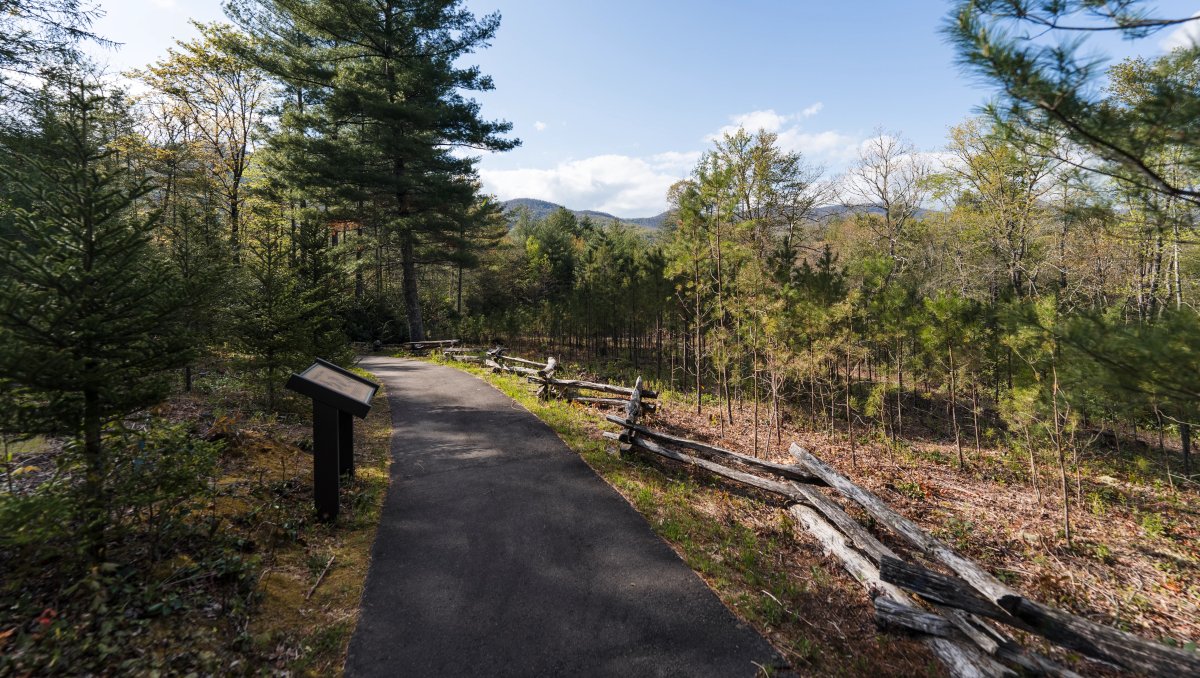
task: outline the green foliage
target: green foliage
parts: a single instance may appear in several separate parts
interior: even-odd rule
[[[1148,536],[1155,537],[1159,537],[1163,536],[1166,530],[1163,517],[1160,513],[1147,513],[1142,515],[1140,522],[1142,528]]]
[[[0,372],[20,385],[45,394],[38,411],[52,430],[72,432],[82,429],[84,392],[93,393],[99,419],[107,420],[158,400],[163,392],[160,374],[187,356],[180,351],[179,322],[188,309],[177,279],[151,241],[158,214],[139,215],[134,203],[152,188],[132,175],[120,157],[120,141],[130,123],[120,94],[104,92],[81,78],[49,85],[33,112],[39,130],[33,137],[8,137],[2,141],[4,192],[14,206],[0,244],[4,283],[0,292],[0,318],[4,341],[0,347]],[[31,393],[27,403],[34,407],[37,396]]]
[[[1200,204],[1194,178],[1200,167],[1200,132],[1200,97],[1191,78],[1171,69],[1153,71],[1142,69],[1136,81],[1117,78],[1117,101],[1106,101],[1097,85],[1103,61],[1085,46],[1087,35],[1106,31],[1130,40],[1142,39],[1192,18],[1163,16],[1148,2],[1138,0],[1116,3],[1102,3],[1080,0],[1046,3],[1030,0],[980,2],[973,0],[957,3],[945,30],[957,50],[960,63],[994,85],[1001,96],[989,111],[1010,132],[1032,140],[1045,135],[1060,135],[1107,163],[1100,170],[1137,189]],[[1180,48],[1162,60],[1194,68],[1200,48]],[[1165,140],[1178,146],[1175,169],[1166,168],[1158,156]]]
[[[111,456],[110,511],[113,518],[106,561],[89,565],[88,543],[79,541],[73,518],[80,498],[72,489],[70,468],[29,495],[0,494],[0,519],[9,528],[0,532],[0,565],[6,573],[0,592],[9,603],[0,614],[0,624],[15,631],[0,659],[0,673],[120,670],[130,672],[186,668],[217,670],[218,658],[188,647],[165,655],[132,651],[157,619],[216,605],[231,623],[244,616],[252,583],[245,560],[213,529],[215,524],[207,517],[221,445],[196,438],[184,427],[150,419],[140,430],[119,429],[105,442]],[[227,586],[224,597],[215,598],[212,586]],[[64,465],[74,463],[69,455],[62,457]]]
[[[0,104],[15,90],[25,90],[31,78],[25,77],[31,74],[51,75],[65,64],[73,63],[79,58],[78,43],[82,41],[105,42],[90,31],[91,23],[99,16],[96,7],[85,0],[5,0],[0,16]]]
[[[106,506],[111,489],[113,457],[102,442],[105,426],[158,401],[166,394],[165,372],[188,361],[182,318],[189,308],[179,279],[152,240],[158,213],[139,214],[135,203],[152,189],[146,181],[134,177],[121,156],[121,138],[129,132],[125,100],[90,83],[87,74],[78,74],[61,82],[50,82],[30,112],[36,130],[28,135],[5,138],[2,146],[4,193],[13,207],[0,241],[0,373],[22,390],[16,400],[28,430],[63,434],[78,444],[67,447],[67,455],[84,463],[84,482],[75,488],[86,500],[79,503],[83,539],[96,559],[103,557],[109,516]]]

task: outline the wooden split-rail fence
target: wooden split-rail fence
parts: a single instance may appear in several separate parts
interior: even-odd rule
[[[359,353],[384,352],[391,352],[401,350],[417,353],[422,353],[426,351],[439,349],[448,350],[455,350],[461,340],[455,339],[445,339],[441,340],[429,340],[398,343],[366,342],[351,342],[351,348]]]
[[[633,388],[579,379],[558,378],[559,364],[556,358],[550,356],[544,363],[505,354],[505,349],[498,347],[489,350],[464,348],[445,350],[442,355],[455,360],[481,364],[498,373],[509,373],[524,376],[531,382],[538,385],[537,394],[540,399],[546,400],[552,397],[588,405],[626,407],[631,400],[636,400],[641,410],[654,411],[656,404],[648,401],[657,398],[657,392],[643,387],[640,377]]]
[[[624,417],[608,415],[607,420],[624,428],[622,433],[604,431],[603,436],[618,443],[622,454],[637,450],[688,465],[784,499],[789,503],[787,510],[870,593],[877,623],[880,627],[917,634],[956,677],[987,677],[1034,675],[1074,677],[1079,675],[1039,652],[1024,647],[1001,625],[1043,638],[1050,643],[1107,666],[1154,676],[1200,676],[1200,654],[1143,638],[1037,602],[1012,589],[974,561],[964,557],[800,446],[792,444],[790,450],[796,464],[779,464],[654,430],[639,423],[642,410],[632,399]],[[892,550],[846,512],[831,494],[858,505],[879,525],[884,526],[914,552],[953,574],[944,574]]]

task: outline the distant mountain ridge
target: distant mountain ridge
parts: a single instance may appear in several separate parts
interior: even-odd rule
[[[508,219],[510,227],[515,224],[518,214],[521,209],[527,210],[535,221],[543,219],[564,206],[547,201],[528,198],[518,198],[502,202],[502,208]],[[608,213],[592,210],[577,210],[566,208],[575,215],[581,218],[586,216],[595,222],[618,222],[655,230],[661,228],[669,212],[664,212],[651,217],[629,218],[622,218]]]
[[[558,209],[565,207],[548,201],[528,198],[518,198],[502,202],[502,209],[508,220],[510,228],[516,224],[520,209],[528,210],[533,220],[542,220]],[[597,223],[618,222],[657,231],[662,229],[670,212],[664,212],[651,217],[631,218],[622,218],[608,213],[592,210],[577,210],[566,208],[579,218],[586,217]],[[867,205],[828,205],[813,208],[811,216],[815,222],[826,223],[861,213],[882,214],[883,210],[879,207]],[[922,208],[917,211],[917,218],[925,218],[933,212]]]

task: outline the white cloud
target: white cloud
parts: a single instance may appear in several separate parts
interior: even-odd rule
[[[154,5],[160,8],[169,9],[174,9],[177,5],[177,0],[150,0],[150,4]]]
[[[723,127],[713,134],[706,136],[704,140],[709,143],[721,139],[723,135],[735,133],[740,128],[752,133],[761,129],[778,135],[778,144],[783,150],[801,153],[809,162],[835,169],[839,169],[855,159],[864,137],[847,134],[836,130],[807,130],[801,121],[814,116],[823,109],[823,102],[816,102],[797,115],[780,114],[772,109],[753,111],[729,116],[732,124]]]
[[[756,111],[730,116],[735,128],[739,127],[754,131],[761,129],[769,131],[776,131],[795,116],[788,115],[780,115],[772,109]]]
[[[681,177],[690,173],[697,163],[702,155],[701,151],[692,151],[684,152],[670,151],[651,156],[647,160],[654,169],[662,172],[677,173]]]
[[[1200,12],[1196,12],[1192,16],[1198,19],[1181,25],[1170,33],[1159,43],[1164,52],[1169,52],[1178,48],[1185,48],[1200,44]]]
[[[789,121],[796,117],[791,115],[782,115],[771,109],[767,109],[732,115],[730,117],[731,124],[724,126],[714,133],[705,137],[706,143],[721,139],[723,135],[735,133],[740,128],[752,133],[762,130],[770,132],[777,132]]]
[[[534,129],[539,132],[544,130],[547,128],[547,124],[542,121],[534,121]]]
[[[501,200],[525,197],[546,200],[577,209],[593,209],[631,218],[656,215],[666,209],[666,192],[672,184],[687,175],[692,166],[687,160],[700,154],[671,152],[645,158],[620,155],[604,155],[563,162],[550,169],[481,170],[480,174],[486,191],[494,194]]]
[[[810,162],[831,167],[839,167],[852,161],[857,157],[862,138],[831,130],[812,132],[804,131],[797,127],[785,130],[779,134],[778,144],[783,150],[798,152]]]

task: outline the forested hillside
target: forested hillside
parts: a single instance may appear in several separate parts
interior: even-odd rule
[[[542,220],[558,209],[570,209],[555,203],[539,200],[522,198],[503,201],[503,209],[508,218],[510,226],[515,225],[517,221],[523,214],[534,220]],[[669,215],[665,212],[654,216],[646,217],[622,218],[603,212],[592,210],[569,210],[575,216],[581,218],[588,218],[598,223],[617,222],[654,229],[659,228]]]
[[[470,60],[497,37],[500,14],[475,15],[456,0],[228,0],[225,23],[206,24],[158,60],[117,77],[85,57],[80,45],[104,42],[92,29],[96,6],[74,0],[0,0],[0,437],[5,445],[0,500],[0,566],[16,573],[0,618],[0,674],[53,673],[65,661],[80,673],[160,671],[176,660],[145,631],[173,608],[231,624],[206,636],[214,656],[188,655],[187,669],[211,673],[235,656],[292,671],[313,639],[280,641],[248,631],[254,579],[276,562],[255,549],[308,543],[311,519],[285,513],[300,485],[282,461],[279,482],[227,473],[260,439],[230,431],[233,420],[300,455],[307,405],[281,392],[288,374],[319,357],[350,364],[353,345],[451,338],[550,354],[583,373],[646,378],[689,423],[738,440],[755,457],[781,453],[791,432],[818,433],[846,449],[853,467],[880,468],[902,450],[924,455],[964,484],[1021,487],[1046,530],[1045,553],[1115,568],[1104,541],[1078,539],[1079,516],[1101,522],[1127,494],[1130,525],[1159,549],[1136,556],[1163,575],[1152,595],[1171,596],[1171,637],[1200,634],[1194,436],[1200,411],[1200,46],[1098,66],[1068,39],[1081,27],[1139,40],[1193,19],[1155,18],[1141,2],[956,2],[944,30],[965,70],[996,95],[987,109],[963,115],[938,148],[916,148],[899,130],[877,129],[844,172],[820,167],[764,128],[727,131],[711,142],[690,172],[669,189],[666,214],[632,221],[532,200],[506,205],[483,191],[478,156],[517,148],[512,123],[491,118],[475,97],[496,87]],[[1150,593],[1137,593],[1104,608],[1109,621],[1138,627]],[[1019,39],[1020,30],[1066,33],[1064,44]],[[256,495],[224,503],[222,491],[252,486]]]

